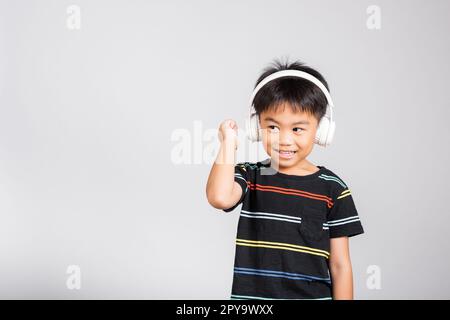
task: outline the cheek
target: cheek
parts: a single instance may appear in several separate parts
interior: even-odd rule
[[[313,134],[309,133],[307,134],[301,135],[297,137],[296,136],[295,142],[301,151],[304,151],[309,150],[314,143],[315,136]]]
[[[271,149],[272,141],[271,137],[269,137],[271,136],[265,133],[263,133],[262,138],[262,142],[265,150],[268,151]]]
[[[269,133],[266,134],[264,132],[262,136],[262,142],[265,150],[270,156],[273,148],[277,148],[278,143],[278,139],[277,136]]]
[[[311,134],[308,135],[301,138],[303,139],[299,139],[298,144],[301,148],[303,150],[310,150],[314,144],[315,139],[315,135]]]

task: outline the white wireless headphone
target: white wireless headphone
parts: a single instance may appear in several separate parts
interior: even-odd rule
[[[330,95],[328,91],[321,81],[307,72],[296,70],[283,70],[274,73],[268,76],[261,81],[253,91],[250,101],[250,110],[249,117],[246,121],[246,129],[247,137],[253,142],[262,141],[262,132],[259,123],[258,116],[254,108],[253,100],[260,89],[270,81],[283,77],[299,77],[310,81],[317,85],[325,95],[328,103],[325,115],[320,119],[315,138],[315,143],[321,146],[325,147],[331,144],[335,130],[335,123],[333,120],[333,108],[334,106]]]

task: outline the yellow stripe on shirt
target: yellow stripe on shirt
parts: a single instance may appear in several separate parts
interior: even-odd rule
[[[349,196],[350,194],[351,196],[350,190],[348,189],[344,191],[343,191],[339,197],[336,198],[339,199]]]
[[[236,239],[236,244],[239,245],[253,247],[261,247],[277,249],[281,249],[299,252],[308,253],[314,255],[322,256],[328,259],[329,255],[329,252],[323,250],[302,246],[285,243],[276,242],[262,241],[250,240],[240,239]]]

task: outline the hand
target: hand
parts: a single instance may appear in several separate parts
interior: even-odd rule
[[[227,119],[220,124],[218,135],[221,143],[230,143],[234,145],[236,150],[237,149],[238,143],[238,127],[235,121],[231,119]]]

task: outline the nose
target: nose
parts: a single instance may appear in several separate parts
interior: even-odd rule
[[[279,142],[280,146],[289,146],[293,144],[293,139],[291,130],[285,131],[286,130],[281,130],[279,136]]]

